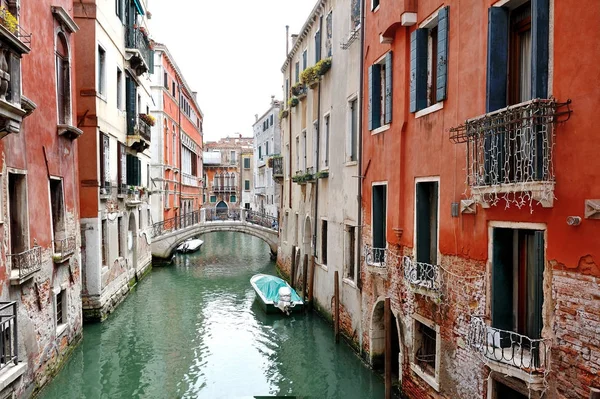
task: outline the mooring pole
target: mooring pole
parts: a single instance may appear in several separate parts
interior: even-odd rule
[[[335,333],[335,343],[339,342],[339,275],[338,271],[335,271],[334,276],[334,284],[335,310],[335,325],[334,329]]]
[[[302,289],[303,301],[305,301],[307,296],[306,290],[308,285],[307,278],[308,280],[308,254],[304,254],[303,265],[303,284]]]
[[[314,297],[313,293],[314,287],[315,265],[315,257],[311,255],[310,270],[310,278],[308,296],[309,308],[312,309]]]
[[[590,399],[600,399],[600,389],[595,388],[591,388],[590,397]]]
[[[391,399],[392,381],[392,352],[391,341],[392,337],[391,324],[391,312],[390,297],[385,298],[384,307],[384,317],[385,339],[385,399]]]
[[[294,280],[296,263],[296,248],[294,245],[292,248],[292,259],[291,268],[290,281],[290,285],[293,287],[291,288],[295,288]]]

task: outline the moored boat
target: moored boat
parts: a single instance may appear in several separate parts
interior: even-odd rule
[[[183,253],[189,253],[194,252],[200,249],[200,248],[203,244],[203,240],[199,239],[189,239],[181,244],[177,247],[177,251]]]
[[[304,305],[303,301],[295,291],[287,282],[280,278],[275,276],[262,274],[256,274],[249,280],[257,294],[258,300],[261,306],[266,313],[274,313],[280,311],[288,315],[293,312],[297,312],[302,310]]]

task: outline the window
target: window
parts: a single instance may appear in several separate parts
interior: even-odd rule
[[[65,315],[66,305],[65,290],[61,290],[56,296],[56,322],[57,328],[62,326],[62,325],[66,324],[66,313]]]
[[[245,191],[249,191],[250,189],[250,182],[249,180],[245,180],[244,183],[244,187]]]
[[[322,220],[321,223],[321,260],[320,258],[321,264],[326,265],[327,263],[327,242],[328,224],[327,220]]]
[[[123,19],[123,0],[115,0],[115,8],[116,14],[120,21],[124,20]]]
[[[216,203],[217,197],[215,195],[211,195],[210,198],[210,202],[212,203]]]
[[[297,135],[296,140],[296,171],[299,171],[300,169],[300,149],[299,138]]]
[[[138,228],[141,230],[143,226],[142,219],[142,210],[140,209],[138,209]]]
[[[270,126],[273,126],[274,120],[274,116],[275,115],[271,114],[269,120],[270,118]]]
[[[250,158],[246,157],[244,159],[244,169],[250,169]]]
[[[333,49],[332,42],[333,27],[332,24],[332,12],[331,12],[327,15],[326,20],[326,33],[327,35],[325,44],[327,57],[331,57],[332,55],[332,47]]]
[[[308,66],[307,50],[306,48],[303,52],[302,57],[302,70],[304,71]]]
[[[300,76],[299,61],[295,63],[295,83],[299,83]]]
[[[235,165],[237,160],[236,159],[236,151],[231,151],[230,154],[230,163],[231,165]]]
[[[118,256],[120,257],[124,257],[124,253],[123,249],[124,249],[122,242],[123,238],[123,217],[119,215],[118,220],[118,234],[117,238],[118,246]]]
[[[102,265],[107,267],[108,263],[108,256],[109,258],[108,251],[108,228],[107,221],[106,219],[102,219],[101,224],[101,228],[102,250]]]
[[[427,24],[412,32],[411,36],[410,87],[410,112],[416,112],[442,101],[446,99],[447,84],[448,44],[448,25],[449,7],[442,7]]]
[[[416,219],[416,262],[432,265],[437,265],[438,261],[437,255],[438,251],[438,192],[439,194],[438,182],[418,182],[416,185],[416,211],[415,215]]]
[[[164,72],[163,81],[164,87],[168,90],[169,87],[168,82],[168,73],[166,72]]]
[[[268,156],[269,154],[269,142],[265,142],[265,155]]]
[[[298,239],[299,221],[299,216],[297,212],[295,215],[295,221],[294,240],[294,245],[297,246],[298,244]]]
[[[549,14],[549,2],[536,2],[537,12],[532,15],[532,1],[527,2],[511,0],[502,7],[493,7],[489,8],[487,84],[487,92],[486,111],[490,112],[534,98],[546,98],[548,94]]]
[[[100,152],[100,156],[101,160],[100,165],[100,184],[101,188],[111,187],[110,186],[110,141],[108,136],[102,133],[100,135],[100,141],[101,145]]]
[[[352,0],[351,7],[351,29],[354,30],[358,29],[360,25],[361,21],[360,20],[360,8],[361,2],[358,0]]]
[[[353,280],[355,279],[356,240],[355,227],[350,225],[346,225],[345,230],[345,242],[344,240],[345,248],[345,274],[346,278]]]
[[[371,10],[374,11],[379,7],[379,5],[380,1],[378,0],[372,0],[371,3]]]
[[[324,123],[323,152],[323,161],[322,163],[325,168],[328,168],[329,164],[329,152],[330,130],[330,114],[328,114],[324,116]]]
[[[172,95],[175,99],[176,90],[176,86],[174,80],[172,83]]]
[[[176,165],[176,128],[174,123],[173,125],[172,146],[172,156],[171,161],[172,165]]]
[[[302,146],[303,162],[302,166],[302,170],[306,170],[307,166],[307,143],[306,130],[303,130],[302,133],[302,142],[303,140]]]
[[[392,83],[392,52],[390,51],[378,62],[369,67],[368,77],[369,81],[369,108],[368,112],[369,120],[369,130],[374,130],[380,127],[391,123],[392,119],[392,100],[393,96]]]
[[[51,208],[52,218],[52,225],[55,243],[55,252],[59,252],[58,249],[62,252],[61,248],[56,248],[56,241],[67,238],[65,235],[65,220],[64,197],[62,180],[53,178],[49,181],[50,189]]]
[[[123,110],[123,74],[119,67],[117,69],[117,109],[122,110]]]
[[[347,154],[347,161],[357,161],[358,141],[358,108],[357,99],[353,99],[349,104],[349,121],[348,136],[349,136],[347,140],[349,147]]]
[[[285,98],[284,105],[285,107],[288,103],[289,95],[290,86],[289,88],[289,81],[290,80],[286,79],[285,84],[285,93],[284,91]]]
[[[230,201],[231,203],[235,203],[237,200],[237,199],[235,195],[231,195],[230,197]]]
[[[513,399],[527,399],[530,397],[529,392],[522,393],[506,385],[505,385],[498,381],[492,379],[491,383],[493,384],[492,389],[493,393],[491,398],[496,399],[508,398]]]
[[[413,362],[411,365],[411,369],[435,389],[439,390],[440,339],[439,334],[439,327],[431,321],[424,318],[416,314],[414,316],[414,332],[413,355]]]
[[[101,95],[106,95],[105,69],[106,67],[106,52],[102,47],[98,46],[98,90]]]
[[[383,249],[387,248],[387,184],[377,184],[372,186],[372,246],[376,249]],[[379,263],[383,261],[384,251],[375,251],[376,259],[373,260],[377,263]]]
[[[10,235],[10,254],[19,254],[24,252],[29,249],[29,226],[27,218],[28,214],[26,174],[17,173],[9,173],[8,178],[8,194],[9,216],[10,223],[9,227]]]
[[[262,159],[262,146],[259,145],[258,148],[258,153],[259,159],[263,160]]]
[[[142,169],[141,165],[141,161],[136,155],[126,154],[127,163],[126,167],[127,173],[127,185],[140,186],[141,184],[141,173]]]
[[[127,182],[127,161],[126,146],[119,142],[118,145],[118,155],[119,159],[118,168],[118,187],[121,191],[120,192],[121,194],[124,190]]]
[[[71,90],[70,67],[70,60],[68,43],[64,34],[61,31],[57,36],[56,50],[57,96],[57,100],[58,120],[59,124],[71,124]]]
[[[314,37],[315,43],[315,64],[319,62],[321,59],[321,32],[319,29],[315,34],[315,39]]]

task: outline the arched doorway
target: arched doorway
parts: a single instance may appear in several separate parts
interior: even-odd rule
[[[379,300],[373,310],[370,329],[370,359],[372,368],[384,373],[385,365],[385,323],[384,300]],[[401,345],[400,322],[392,310],[390,323],[391,329],[391,346],[392,352],[391,356],[392,382],[395,383],[401,380],[401,365],[402,359],[401,354]]]
[[[137,268],[137,224],[135,219],[135,215],[132,211],[129,215],[128,229],[127,240],[128,259],[128,263],[135,271]]]
[[[221,200],[216,206],[216,213],[218,218],[222,219],[226,219],[228,214],[228,208],[227,204],[223,201]]]

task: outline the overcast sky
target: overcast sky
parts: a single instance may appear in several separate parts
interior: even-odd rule
[[[252,136],[252,125],[255,121],[255,114],[261,115],[268,109],[272,94],[278,99],[283,97],[281,67],[285,60],[285,26],[290,25],[290,34],[298,33],[317,0],[150,0],[148,6],[152,14],[150,26],[153,39],[166,45],[175,59],[191,89],[198,92],[198,102],[204,114],[204,141],[210,141],[240,132],[245,136]]]

